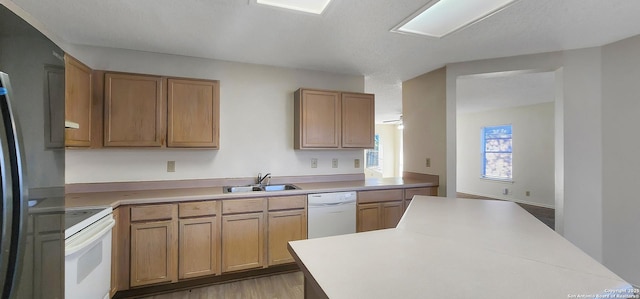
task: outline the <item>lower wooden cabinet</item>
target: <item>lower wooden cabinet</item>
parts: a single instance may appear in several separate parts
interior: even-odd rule
[[[229,272],[255,268],[259,268],[264,266],[264,249],[265,245],[264,238],[265,229],[264,222],[264,212],[254,213],[230,215],[223,215],[222,220],[222,272]]]
[[[219,274],[219,265],[218,258],[220,254],[220,233],[217,217],[201,217],[189,219],[180,219],[179,224],[179,279],[191,278],[209,275]]]
[[[173,282],[177,282],[178,250],[177,205],[173,204],[167,205],[143,206],[131,208],[131,217],[130,236],[131,240],[130,261],[130,286],[133,287],[160,283]]]
[[[289,241],[307,239],[307,197],[303,195],[295,196],[281,196],[268,198],[268,247],[267,251],[268,259],[268,266],[290,263],[294,263],[294,259],[289,252],[287,246]]]
[[[362,232],[396,227],[404,212],[402,201],[395,201],[391,202],[358,204],[357,211],[357,231]]]
[[[404,208],[403,201],[404,197],[403,189],[391,189],[385,190],[364,191],[358,192],[357,219],[357,224],[356,226],[357,232],[361,232],[381,229],[392,228],[396,227],[404,212]]]

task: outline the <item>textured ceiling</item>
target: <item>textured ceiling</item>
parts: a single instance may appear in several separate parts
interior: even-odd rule
[[[312,15],[259,5],[250,0],[12,0],[68,43],[149,51],[243,62],[364,75],[367,91],[377,93],[377,121],[397,118],[401,111],[401,82],[449,63],[489,58],[598,46],[639,34],[640,0],[521,0],[497,14],[463,30],[442,39],[427,38],[391,33],[390,29],[428,2],[428,0],[333,0],[323,15]]]

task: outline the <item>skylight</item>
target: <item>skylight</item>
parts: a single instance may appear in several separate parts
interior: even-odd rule
[[[298,0],[255,0],[259,4],[268,5],[277,7],[282,8],[300,11],[310,13],[317,14],[321,14],[325,9],[331,0],[306,0],[302,1]]]
[[[432,0],[415,13],[410,16],[392,30],[393,32],[423,35],[433,37],[440,38],[469,26],[484,19],[505,8],[518,0],[468,0],[464,1],[456,0]]]

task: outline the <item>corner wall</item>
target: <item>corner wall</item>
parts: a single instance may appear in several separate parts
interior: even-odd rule
[[[66,150],[66,183],[108,182],[253,177],[259,172],[270,172],[275,176],[316,175],[363,173],[363,166],[354,169],[354,159],[363,159],[363,150],[293,150],[293,92],[301,87],[359,92],[364,91],[364,77],[360,76],[301,70],[154,53],[107,48],[77,46],[71,54],[94,69],[220,80],[220,150],[135,149]],[[176,161],[176,172],[170,173],[166,172],[167,161]],[[310,168],[310,158],[318,158],[318,168]],[[339,168],[331,168],[332,158],[339,159]]]
[[[404,125],[403,136],[403,144],[404,154],[403,171],[417,173],[436,175],[440,178],[438,194],[442,196],[455,193],[447,193],[449,189],[447,185],[450,181],[447,176],[448,166],[448,158],[447,139],[447,116],[446,112],[447,102],[447,92],[446,88],[447,74],[447,68],[441,68],[415,78],[403,82],[402,88],[403,118]],[[426,166],[426,158],[430,159],[430,167]],[[455,175],[453,181],[455,182]]]

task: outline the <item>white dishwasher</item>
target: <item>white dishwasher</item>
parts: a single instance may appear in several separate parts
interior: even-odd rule
[[[345,234],[356,233],[356,192],[337,192],[335,193],[321,193],[308,195],[308,239]]]

